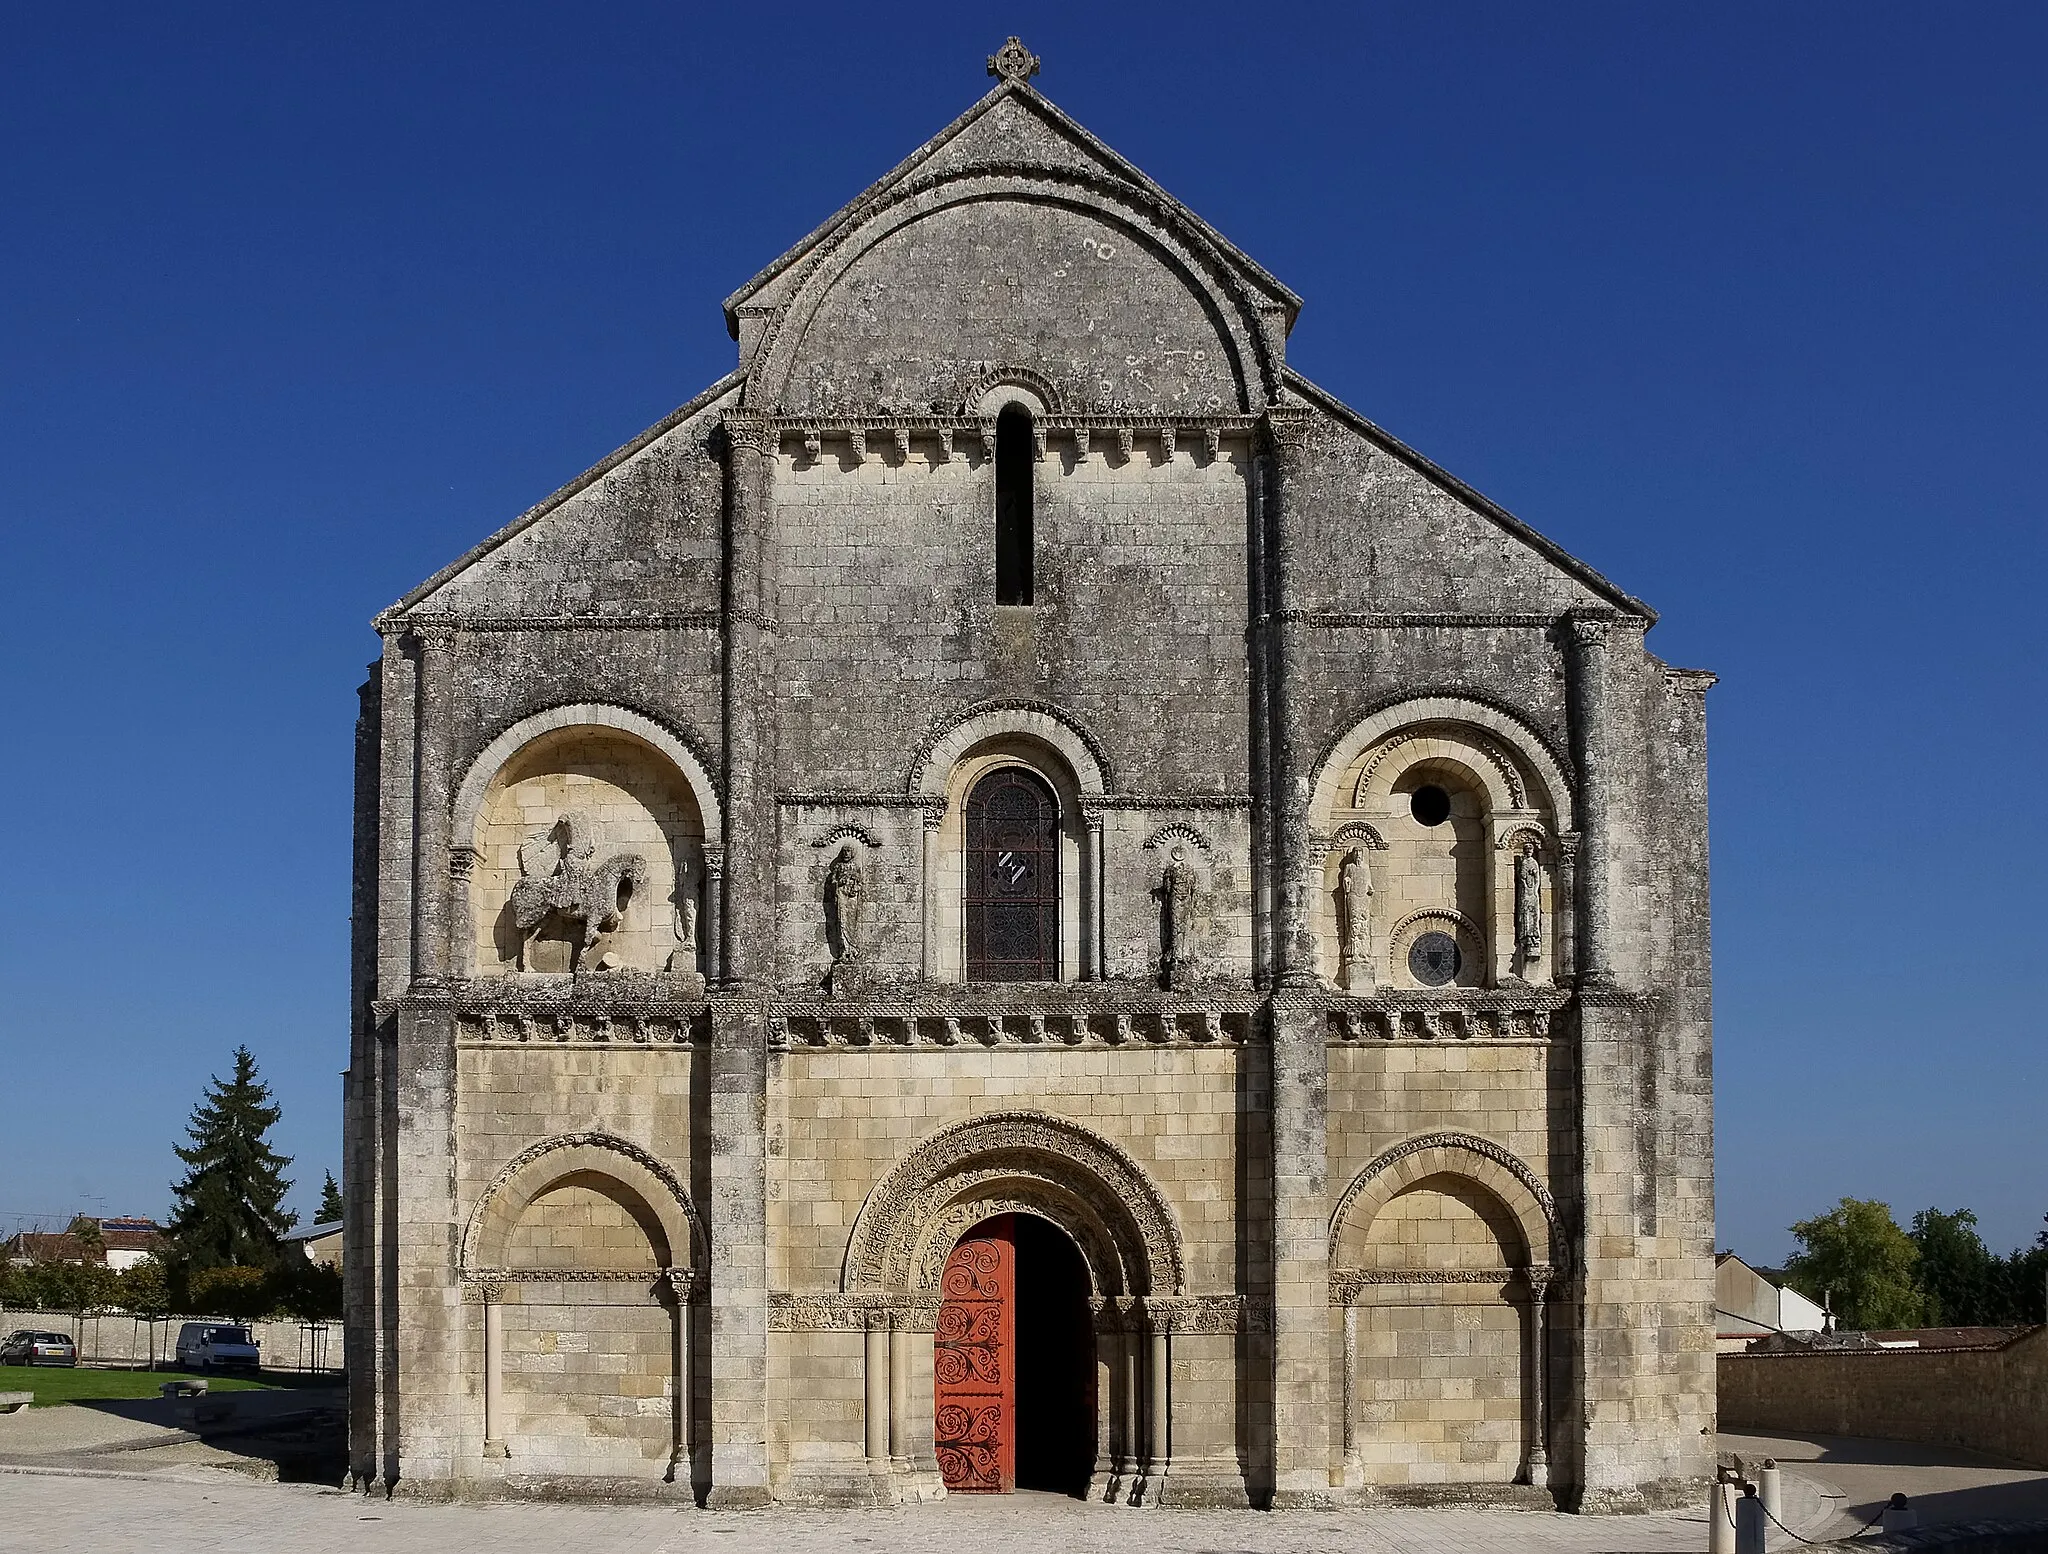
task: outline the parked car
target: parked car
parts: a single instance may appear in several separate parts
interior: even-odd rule
[[[0,1344],[0,1364],[76,1366],[77,1350],[74,1342],[68,1335],[53,1332],[22,1329],[9,1334]]]
[[[175,1348],[175,1360],[178,1368],[192,1370],[239,1368],[256,1369],[260,1364],[260,1346],[246,1326],[193,1322],[181,1325]]]

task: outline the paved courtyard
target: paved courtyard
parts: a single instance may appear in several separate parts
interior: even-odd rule
[[[252,1459],[191,1439],[150,1402],[109,1409],[63,1408],[13,1416],[0,1447],[0,1553],[191,1554],[254,1549],[301,1554],[454,1554],[473,1549],[499,1554],[691,1554],[927,1553],[935,1547],[971,1547],[979,1554],[1032,1554],[1049,1549],[1104,1554],[1265,1554],[1691,1554],[1705,1547],[1704,1511],[1639,1517],[1587,1518],[1513,1512],[1391,1510],[1292,1514],[1131,1512],[1042,1495],[950,1500],[903,1510],[726,1514],[654,1506],[442,1505],[371,1499],[316,1485],[267,1483],[251,1477]],[[1787,1516],[1795,1531],[1811,1538],[1852,1534],[1894,1490],[1909,1494],[1927,1522],[1998,1518],[2048,1520],[2048,1474],[1941,1447],[1830,1437],[1766,1437],[1728,1434],[1719,1446],[1753,1460],[1775,1455],[1786,1467]]]
[[[1149,1554],[1619,1554],[1690,1554],[1705,1547],[1704,1515],[1601,1519],[1500,1512],[1422,1511],[1288,1514],[1123,1511],[1042,1495],[950,1500],[896,1511],[717,1513],[641,1507],[454,1506],[375,1501],[309,1486],[233,1482],[216,1469],[184,1468],[178,1478],[91,1480],[44,1475],[0,1475],[0,1551],[183,1554],[187,1551],[276,1550],[294,1554],[452,1554],[475,1549],[500,1554],[807,1554],[854,1550],[875,1554],[969,1547],[977,1554],[1037,1554],[1053,1548],[1084,1554],[1128,1554],[1138,1544]]]

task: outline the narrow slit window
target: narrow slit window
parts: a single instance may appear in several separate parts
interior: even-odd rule
[[[1031,605],[1033,601],[1033,428],[1029,412],[1013,404],[1002,411],[997,422],[995,466],[996,502],[996,602],[1000,605]]]

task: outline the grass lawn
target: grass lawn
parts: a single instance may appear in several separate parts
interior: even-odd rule
[[[180,1371],[100,1370],[77,1367],[46,1367],[0,1366],[0,1391],[33,1390],[35,1407],[110,1399],[155,1398],[162,1383],[173,1380],[206,1380],[210,1392],[256,1390],[321,1382],[333,1386],[338,1379],[265,1374],[257,1378],[218,1375],[198,1376]]]

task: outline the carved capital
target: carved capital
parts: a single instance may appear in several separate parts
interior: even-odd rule
[[[922,806],[920,811],[923,829],[927,832],[937,832],[942,828],[947,810],[944,804]]]
[[[734,451],[759,455],[774,452],[780,436],[763,417],[741,413],[727,413],[722,424],[728,444]]]
[[[1606,615],[1586,613],[1574,613],[1566,617],[1566,628],[1573,645],[1582,651],[1597,651],[1605,647],[1612,622]]]
[[[721,843],[707,843],[702,845],[702,853],[705,873],[708,879],[714,881],[722,879],[725,865],[725,846]]]
[[[469,844],[459,844],[451,847],[449,855],[449,873],[452,880],[466,883],[472,876],[476,865],[482,856],[480,850]]]
[[[1269,407],[1262,418],[1262,434],[1273,452],[1284,455],[1297,455],[1306,450],[1315,418],[1313,412],[1304,406],[1289,404],[1276,404]]]
[[[441,621],[413,621],[408,632],[423,654],[430,652],[442,652],[452,647],[460,634],[458,628],[452,623]]]

